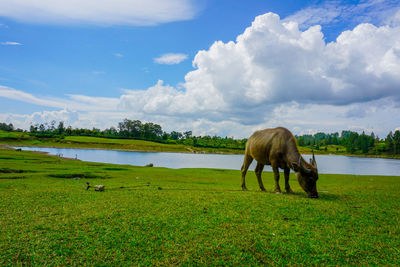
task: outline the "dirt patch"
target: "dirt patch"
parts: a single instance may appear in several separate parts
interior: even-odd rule
[[[7,177],[0,177],[0,180],[9,179],[25,179],[25,177],[21,176],[7,176],[9,177],[5,176]]]
[[[111,167],[106,167],[104,168],[103,169],[103,170],[116,171],[121,171],[130,170],[125,168]]]
[[[64,174],[51,174],[49,175],[50,177],[68,179],[80,179],[84,178],[95,179],[93,178],[102,179],[106,179],[111,177],[109,177],[104,175],[100,175],[92,173],[68,173]]]
[[[29,172],[31,171],[16,169],[4,168],[0,168],[0,173],[24,173]]]
[[[0,156],[0,159],[12,160],[16,158],[10,157],[6,157]]]

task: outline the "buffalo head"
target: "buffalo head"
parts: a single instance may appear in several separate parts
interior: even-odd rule
[[[293,162],[292,165],[293,169],[296,173],[297,178],[299,183],[303,190],[307,193],[310,198],[318,198],[318,194],[316,186],[316,183],[318,179],[318,173],[317,166],[314,154],[313,152],[313,156],[311,160],[310,158],[310,164],[307,163],[302,160],[300,156],[299,161],[300,162]]]

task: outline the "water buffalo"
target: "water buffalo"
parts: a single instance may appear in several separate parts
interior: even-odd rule
[[[318,179],[318,172],[314,154],[309,164],[304,160],[298,150],[295,138],[291,132],[287,129],[282,127],[277,128],[260,130],[253,133],[247,141],[246,146],[244,160],[241,170],[242,174],[242,189],[247,190],[245,183],[245,176],[248,169],[254,158],[258,163],[255,169],[255,173],[257,177],[260,189],[265,191],[261,176],[264,165],[271,165],[274,173],[275,183],[275,193],[281,193],[279,182],[279,168],[284,169],[285,183],[285,189],[287,193],[293,193],[289,183],[289,177],[290,169],[293,169],[296,174],[299,184],[310,198],[318,198],[318,193],[316,187],[316,182]]]

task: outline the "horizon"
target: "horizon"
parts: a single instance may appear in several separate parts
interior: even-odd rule
[[[0,6],[0,122],[11,123],[17,128],[29,129],[30,125],[54,121],[78,128],[110,128],[125,118],[160,124],[164,131],[193,131],[194,136],[231,136],[235,138],[247,138],[255,130],[280,126],[286,127],[296,135],[340,132],[344,130],[371,133],[381,137],[400,129],[400,121],[396,116],[400,110],[400,5],[397,1],[290,1],[286,3],[247,1],[233,1],[229,3],[213,0],[206,1],[174,0],[167,3],[157,0],[132,2],[129,6],[127,1],[103,1],[100,7],[93,1],[71,3],[40,1],[35,4],[6,0]]]

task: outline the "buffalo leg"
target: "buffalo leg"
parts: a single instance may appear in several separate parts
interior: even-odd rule
[[[285,189],[287,193],[293,193],[292,189],[290,187],[289,182],[290,168],[286,168],[284,169],[285,183]]]
[[[243,164],[241,169],[242,177],[242,190],[246,191],[247,189],[246,185],[245,184],[245,177],[248,169],[253,160],[253,158],[251,156],[247,155],[245,155]]]
[[[261,176],[264,166],[264,164],[257,163],[257,165],[255,169],[255,173],[259,184],[259,186],[262,191],[266,191],[266,189],[264,187]]]
[[[274,175],[275,185],[275,192],[277,193],[281,193],[281,191],[279,183],[279,171],[278,167],[274,167],[273,165],[272,169],[273,168]]]

